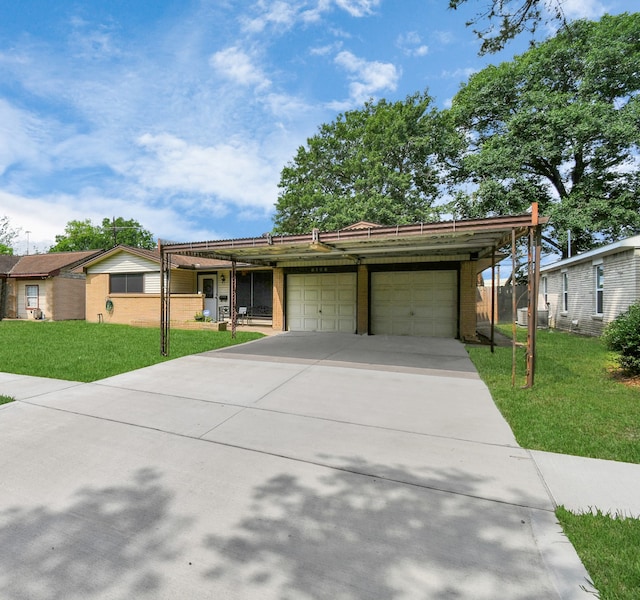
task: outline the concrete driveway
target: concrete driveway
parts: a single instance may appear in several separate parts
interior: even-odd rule
[[[137,599],[340,600],[508,599],[512,600],[587,599],[588,576],[553,515],[554,504],[529,452],[519,448],[460,344],[454,340],[287,333],[228,349],[182,358],[90,384],[25,379],[23,391],[13,390],[19,401],[0,408],[0,599]],[[11,376],[0,377],[0,393],[10,385]]]

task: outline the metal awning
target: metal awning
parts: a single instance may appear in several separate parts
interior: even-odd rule
[[[277,235],[265,234],[261,237],[181,243],[159,241],[162,267],[161,314],[161,352],[167,355],[170,317],[170,304],[168,257],[172,255],[187,255],[226,260],[232,262],[232,278],[235,282],[236,263],[276,267],[294,263],[306,262],[326,265],[351,263],[358,264],[414,260],[435,261],[478,261],[478,272],[489,267],[495,270],[496,261],[504,257],[497,252],[509,245],[514,257],[516,239],[526,236],[528,240],[529,287],[528,302],[529,326],[527,346],[527,386],[533,385],[535,365],[535,345],[538,283],[539,273],[541,226],[548,222],[548,218],[539,216],[537,203],[533,203],[529,212],[519,215],[467,220],[392,226],[378,226],[368,223],[332,232],[322,232],[317,229],[306,235]],[[235,296],[232,290],[232,307],[235,306]],[[231,329],[235,333],[235,320]],[[493,325],[492,321],[492,346],[493,350]]]
[[[315,230],[305,235],[265,235],[260,237],[181,243],[160,242],[164,253],[193,255],[274,267],[284,262],[321,260],[325,263],[351,261],[364,264],[385,258],[432,257],[446,257],[457,260],[475,260],[491,258],[496,250],[510,245],[514,230],[517,238],[525,236],[532,225],[544,223],[547,219],[538,219],[537,215],[527,213],[523,215],[482,219],[406,225],[373,227],[326,232]]]

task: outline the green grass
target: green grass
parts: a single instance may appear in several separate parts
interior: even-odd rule
[[[526,448],[590,457],[640,463],[640,388],[627,387],[613,378],[608,371],[614,359],[598,338],[589,338],[559,332],[540,330],[537,339],[537,356],[535,384],[532,389],[522,389],[525,382],[525,356],[523,347],[517,349],[517,375],[515,388],[511,384],[512,348],[498,346],[492,354],[487,346],[469,346],[468,351],[482,378],[488,386],[498,407],[510,425],[520,445]],[[526,332],[519,330],[518,335],[523,341]]]
[[[83,382],[89,382],[147,366],[167,360],[248,341],[262,337],[261,333],[237,332],[236,340],[231,338],[231,333],[203,330],[186,330],[172,329],[170,336],[170,357],[160,356],[160,328],[139,328],[123,325],[87,323],[83,321],[52,322],[0,321],[0,369],[5,372]]]
[[[4,395],[0,395],[0,405],[8,403],[13,401],[16,400],[12,397]]]
[[[615,380],[609,372],[614,359],[599,339],[541,330],[537,337],[537,356],[535,384],[532,389],[522,389],[525,382],[525,350],[518,347],[516,387],[512,387],[512,348],[498,347],[492,355],[488,347],[469,346],[468,351],[482,378],[488,386],[497,405],[510,425],[519,443],[525,448],[597,458],[640,463],[640,388],[631,388]],[[615,518],[601,513],[576,515],[559,506],[556,515],[590,575],[603,600],[637,600],[640,587],[640,520]],[[526,331],[518,330],[519,341],[525,341]],[[510,336],[510,328],[499,327],[501,331]]]
[[[620,518],[598,512],[594,514],[576,515],[560,507],[556,513],[566,535],[579,552],[581,560],[592,577],[594,586],[599,590],[601,600],[638,600],[640,588],[640,520]]]

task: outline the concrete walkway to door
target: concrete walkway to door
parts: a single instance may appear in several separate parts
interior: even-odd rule
[[[52,381],[48,390],[39,379],[0,374],[0,393],[13,393],[19,401],[0,407],[0,547],[12,550],[0,554],[0,597],[4,599],[219,598],[243,600],[508,599],[512,600],[587,599],[588,575],[555,520],[554,502],[531,454],[518,446],[459,342],[443,339],[289,333],[218,351],[182,358],[89,384]]]

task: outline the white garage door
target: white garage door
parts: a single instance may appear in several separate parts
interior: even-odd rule
[[[287,276],[287,326],[290,331],[307,331],[340,332],[354,333],[356,329],[356,273],[324,273],[322,274],[291,274]]]
[[[371,329],[373,334],[401,335],[439,337],[455,337],[457,333],[457,271],[407,271],[405,272],[375,272],[371,274]]]

